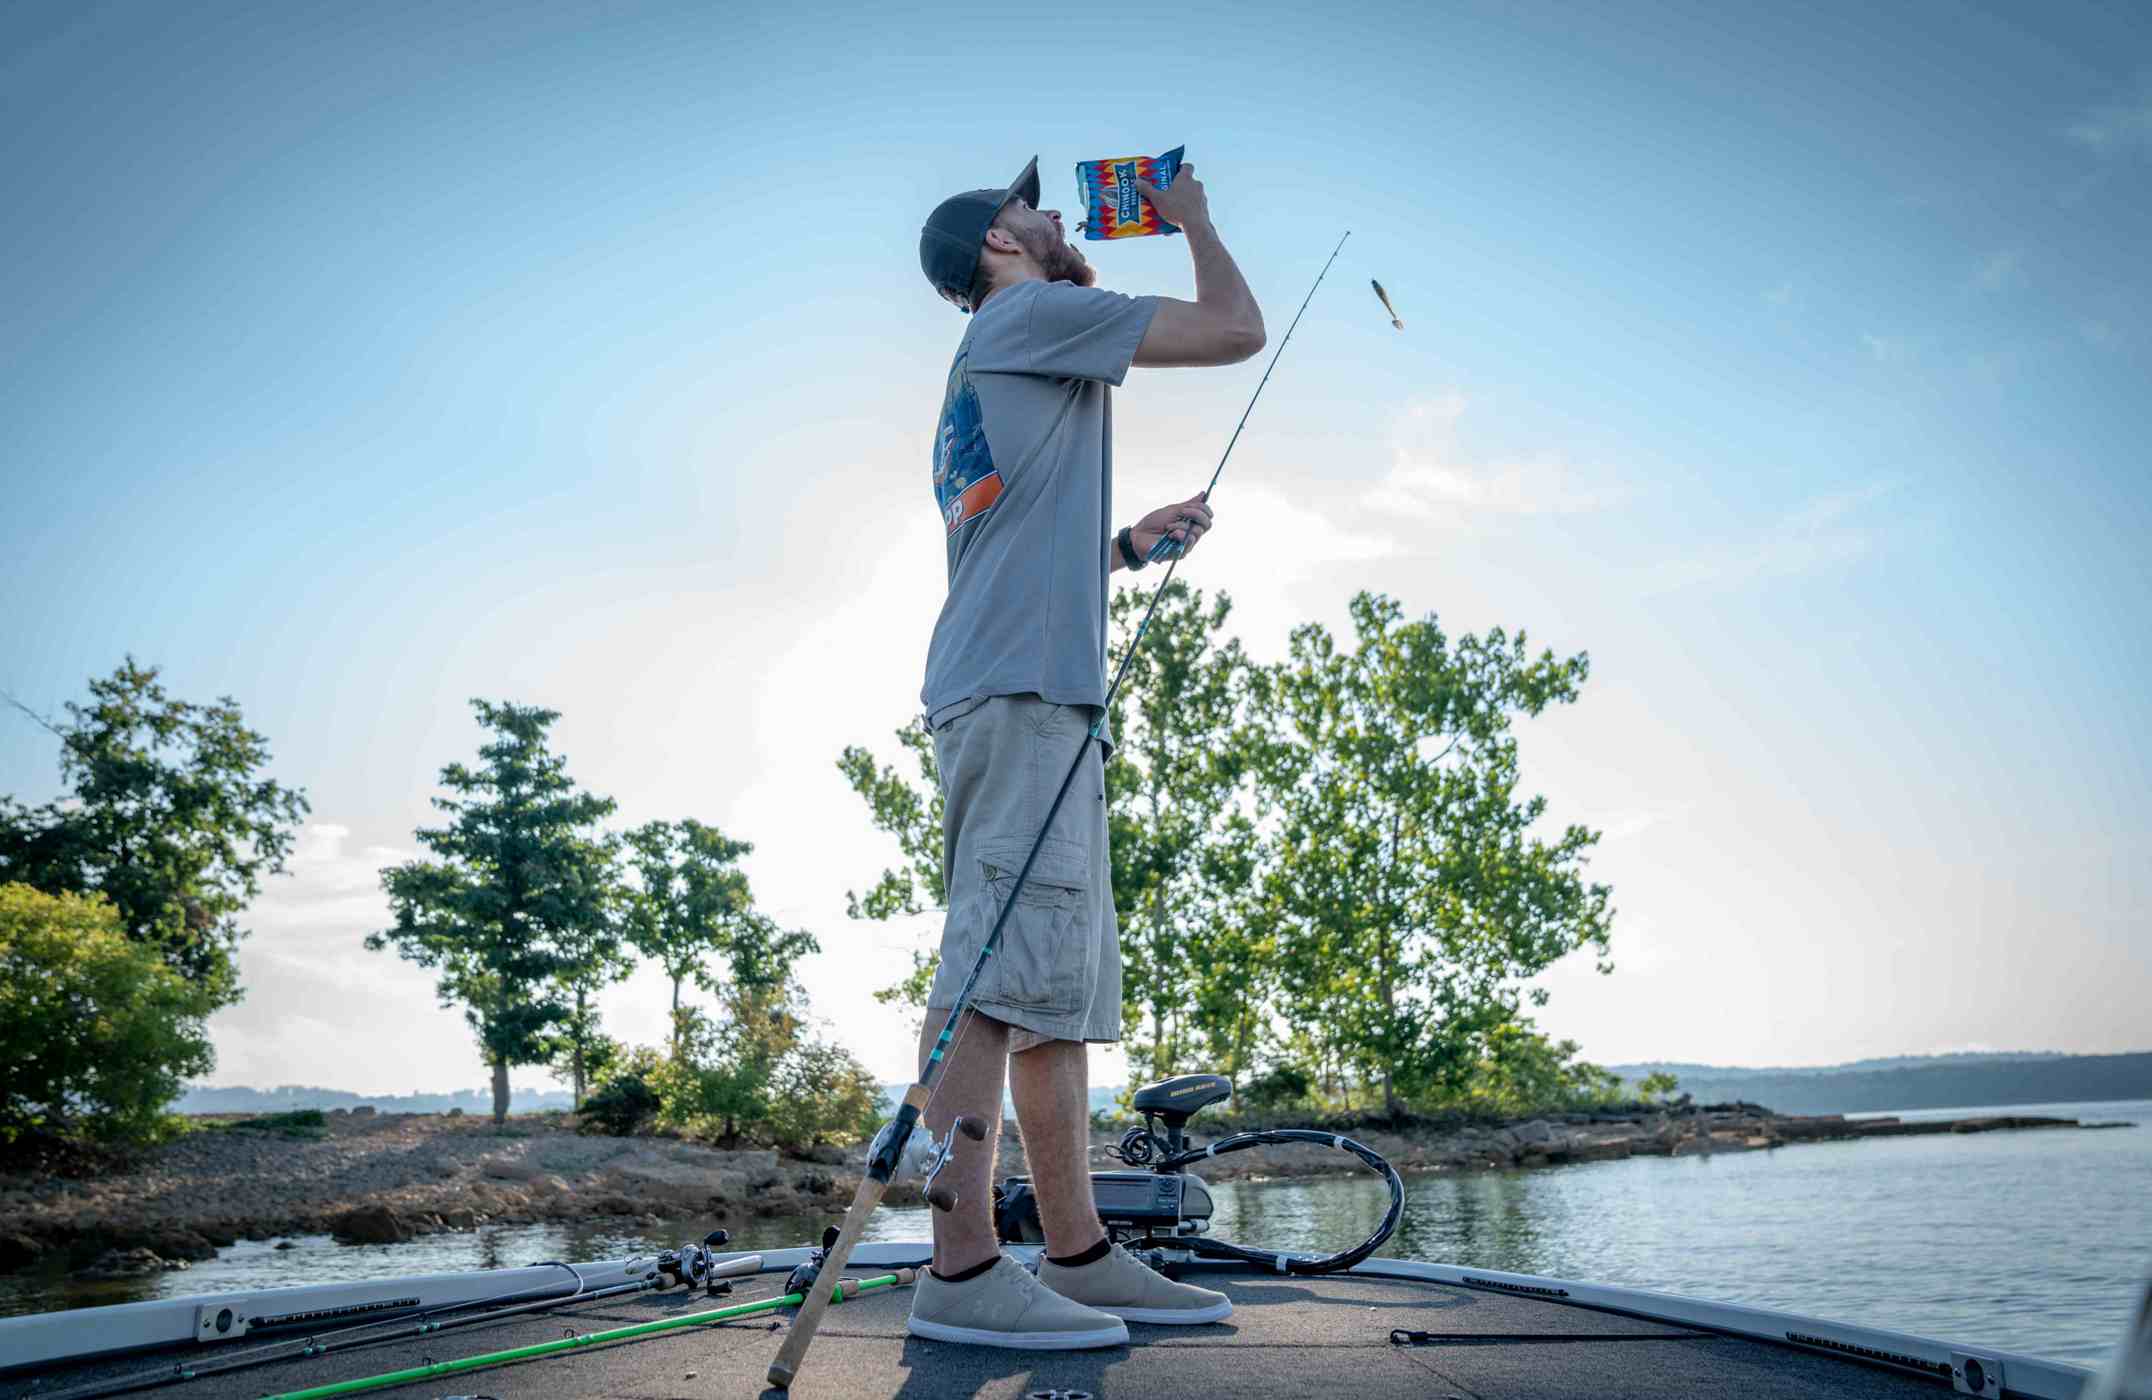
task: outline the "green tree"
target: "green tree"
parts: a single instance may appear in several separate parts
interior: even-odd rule
[[[1610,1104],[1619,1097],[1620,1077],[1597,1065],[1576,1059],[1580,1048],[1573,1040],[1552,1041],[1534,1028],[1528,1017],[1494,1027],[1482,1039],[1481,1051],[1458,1101],[1466,1106],[1505,1116],[1554,1109],[1581,1109]]]
[[[776,1066],[772,1076],[768,1131],[774,1145],[797,1149],[825,1142],[845,1146],[870,1138],[882,1121],[882,1090],[872,1074],[846,1049],[816,1037],[798,1041]]]
[[[553,978],[564,1001],[564,1013],[552,1033],[549,1064],[571,1083],[572,1102],[579,1107],[588,1086],[602,1076],[608,1061],[619,1052],[619,1043],[605,1032],[595,997],[607,986],[625,979],[633,970],[633,958],[626,956],[617,930],[609,926],[589,926],[581,936],[565,943],[561,969]]]
[[[1397,1110],[1400,1085],[1416,1097],[1454,1094],[1468,1079],[1489,1036],[1517,1021],[1524,981],[1570,951],[1592,945],[1605,958],[1611,916],[1608,887],[1586,883],[1581,872],[1597,834],[1574,824],[1549,841],[1530,834],[1546,802],[1518,795],[1518,754],[1511,721],[1575,699],[1589,671],[1586,656],[1531,655],[1522,633],[1448,638],[1432,615],[1407,623],[1394,600],[1362,592],[1349,604],[1358,645],[1344,651],[1319,623],[1294,629],[1288,659],[1257,674],[1253,690],[1261,731],[1259,788],[1271,836],[1264,891],[1276,910],[1283,1009],[1318,1072],[1335,1084],[1380,1084],[1386,1109]]]
[[[297,824],[310,809],[304,794],[262,775],[271,759],[266,737],[247,728],[237,702],[226,696],[207,706],[173,699],[158,681],[158,669],[139,666],[131,656],[110,677],[89,681],[90,704],[67,703],[68,720],[54,724],[15,704],[59,739],[61,771],[71,797],[34,809],[0,796],[0,879],[25,883],[48,894],[97,893],[112,902],[126,936],[156,949],[171,967],[199,987],[220,1007],[240,999],[235,948],[245,935],[236,918],[260,892],[262,877],[283,871]]]
[[[817,941],[806,931],[782,929],[767,916],[749,909],[732,917],[725,941],[726,977],[704,983],[719,996],[720,1015],[713,1017],[694,1007],[679,1008],[675,1016],[675,1050],[655,1083],[665,1104],[662,1121],[712,1137],[724,1144],[762,1135],[773,1110],[775,1085],[785,1060],[804,1044],[804,995],[792,974],[799,959],[819,950]]]
[[[1117,698],[1111,724],[1118,743],[1106,772],[1115,900],[1122,928],[1125,1016],[1137,1027],[1130,1053],[1162,1075],[1189,1049],[1181,1037],[1193,1026],[1208,1049],[1253,1043],[1258,1019],[1233,1003],[1253,990],[1262,968],[1214,942],[1197,951],[1185,946],[1195,930],[1208,928],[1249,862],[1251,828],[1228,818],[1228,808],[1249,770],[1231,742],[1245,660],[1237,641],[1218,643],[1216,634],[1232,608],[1224,594],[1208,605],[1201,593],[1179,582],[1170,585]],[[901,863],[884,871],[865,894],[847,894],[851,917],[880,920],[946,907],[943,804],[931,733],[917,721],[895,732],[899,744],[912,756],[915,778],[857,746],[845,748],[837,766],[868,807],[873,826],[897,839]],[[924,1009],[939,959],[934,950],[918,950],[909,973],[877,998]],[[1116,657],[1131,643],[1148,595],[1125,590],[1113,602]],[[1235,988],[1220,990],[1188,975],[1190,957],[1216,968]]]
[[[918,774],[916,784],[891,765],[878,765],[869,750],[849,745],[838,759],[839,770],[868,806],[873,826],[897,839],[903,863],[885,870],[864,896],[848,890],[848,914],[855,919],[881,920],[946,908],[947,892],[943,829],[944,807],[932,736],[922,718],[894,732],[900,745],[912,755]],[[924,1009],[938,965],[937,950],[914,950],[912,970],[896,984],[876,992],[876,1000]]]
[[[580,1110],[588,1101],[592,1087],[605,1083],[617,1073],[630,1048],[625,1043],[605,1032],[594,1008],[583,1013],[571,1008],[555,1037],[548,1066],[555,1074],[577,1086],[573,1093],[575,1110]]]
[[[730,994],[720,1015],[711,1016],[694,1007],[682,1008],[680,1050],[641,1071],[641,1079],[657,1097],[656,1121],[661,1125],[730,1147],[746,1141],[796,1149],[820,1142],[852,1143],[872,1132],[879,1119],[881,1092],[872,1075],[847,1051],[808,1032],[804,1000],[796,984]],[[612,1095],[630,1103],[632,1090]]]
[[[1229,1076],[1238,1088],[1252,1080],[1270,1057],[1273,1039],[1271,1010],[1279,994],[1278,911],[1264,884],[1265,845],[1255,822],[1244,810],[1226,813],[1215,837],[1197,852],[1193,876],[1202,892],[1197,904],[1207,921],[1185,939],[1183,964],[1190,988],[1186,1020],[1202,1049],[1202,1068]]]
[[[1123,960],[1123,998],[1131,1072],[1161,1077],[1178,1072],[1195,1036],[1213,1056],[1240,1048],[1242,1007],[1261,998],[1261,969],[1240,929],[1227,930],[1223,919],[1240,881],[1252,872],[1253,828],[1233,808],[1250,772],[1244,749],[1235,742],[1247,663],[1238,640],[1219,641],[1232,604],[1222,592],[1207,606],[1203,594],[1177,579],[1168,585],[1131,659],[1110,720],[1117,743],[1106,769],[1112,878]],[[1110,604],[1118,656],[1128,649],[1151,601],[1147,591],[1125,589]]]
[[[207,1072],[214,1062],[204,1020],[217,1005],[212,988],[176,972],[152,949],[127,938],[118,911],[100,895],[49,895],[20,882],[0,885],[0,1065],[0,1141],[12,1140],[27,1131],[81,1129],[99,1137],[136,1141],[154,1135],[167,1104],[182,1090],[187,1077]]]
[[[448,826],[418,829],[415,837],[439,859],[409,862],[381,874],[395,925],[367,936],[366,947],[378,951],[393,947],[406,959],[439,972],[436,990],[444,1007],[461,1004],[493,1074],[494,1118],[500,1124],[508,1111],[510,1066],[546,1063],[559,1048],[558,1027],[573,1015],[561,985],[612,918],[614,859],[611,839],[594,826],[615,810],[612,800],[578,791],[545,741],[557,711],[473,700],[476,716],[495,736],[480,749],[481,768],[452,763],[442,770],[441,783],[457,795],[432,800],[450,819]]]
[[[627,935],[634,947],[660,964],[670,981],[674,1053],[679,1053],[682,984],[690,980],[707,991],[718,991],[719,981],[707,966],[709,955],[725,951],[742,921],[752,914],[752,897],[747,879],[736,863],[754,849],[750,843],[728,839],[718,829],[687,818],[677,824],[655,820],[633,830],[627,838],[640,885],[628,898]]]
[[[1648,1102],[1657,1102],[1670,1098],[1679,1087],[1678,1077],[1668,1071],[1654,1071],[1643,1079],[1637,1086],[1638,1098]]]
[[[818,941],[806,930],[783,930],[770,917],[752,912],[739,920],[726,947],[729,977],[725,991],[730,997],[753,999],[774,997],[782,1001],[794,988],[793,969],[801,958],[820,951]]]

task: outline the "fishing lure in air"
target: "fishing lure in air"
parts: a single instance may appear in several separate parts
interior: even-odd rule
[[[1397,314],[1380,282],[1371,279],[1371,285],[1375,293],[1392,319],[1391,322],[1394,328],[1400,330],[1404,329],[1404,324]]]

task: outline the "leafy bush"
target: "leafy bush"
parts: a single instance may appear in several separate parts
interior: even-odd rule
[[[685,1007],[676,1019],[676,1053],[655,1071],[652,1082],[661,1100],[659,1123],[727,1147],[758,1141],[771,1104],[770,1084],[777,1063],[797,1039],[797,1022],[782,1009],[760,1000],[736,999],[730,1014],[722,1021]]]
[[[1233,1102],[1237,1109],[1259,1111],[1274,1111],[1303,1106],[1311,1099],[1315,1087],[1313,1078],[1304,1067],[1281,1061],[1240,1085]]]
[[[876,1080],[847,1050],[806,1034],[790,989],[776,994],[734,996],[721,1019],[684,1007],[676,1023],[677,1054],[666,1056],[646,1046],[627,1053],[618,1070],[587,1099],[581,1111],[585,1131],[624,1135],[657,1127],[729,1147],[749,1144],[794,1150],[822,1143],[849,1145],[870,1135],[879,1123],[881,1092]]]
[[[870,1138],[881,1122],[881,1086],[857,1059],[842,1048],[816,1039],[798,1044],[779,1061],[772,1082],[773,1093],[765,1128],[772,1145],[795,1150],[824,1142],[844,1146]]]
[[[107,1141],[147,1141],[163,1131],[164,1107],[181,1092],[187,1078],[207,1072],[215,1063],[204,1021],[218,1003],[216,989],[191,982],[167,965],[156,950],[126,938],[116,909],[100,895],[47,895],[20,883],[0,885],[0,1066],[0,1142],[34,1131],[77,1130]]]
[[[1480,1057],[1460,1102],[1448,1106],[1514,1115],[1553,1110],[1577,1110],[1608,1105],[1622,1099],[1620,1078],[1609,1070],[1576,1058],[1580,1048],[1575,1041],[1553,1041],[1531,1027],[1530,1021],[1518,1020],[1499,1026],[1487,1034]]]
[[[645,1129],[660,1113],[663,1101],[655,1082],[663,1062],[656,1051],[648,1047],[641,1047],[616,1058],[610,1073],[586,1099],[577,1112],[583,1132],[617,1136],[632,1135]]]

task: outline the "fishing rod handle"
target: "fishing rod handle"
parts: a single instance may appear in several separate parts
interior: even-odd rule
[[[766,1375],[770,1385],[782,1390],[790,1387],[831,1300],[831,1294],[861,1234],[887,1189],[888,1181],[877,1180],[872,1173],[864,1173],[836,1241],[825,1253],[820,1270]],[[928,1090],[915,1082],[906,1092],[903,1103],[917,1112],[924,1109],[929,1097]]]

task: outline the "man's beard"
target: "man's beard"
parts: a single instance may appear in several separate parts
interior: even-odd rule
[[[1047,281],[1069,281],[1079,286],[1088,287],[1095,285],[1097,272],[1079,253],[1062,238],[1049,234],[1018,236],[1026,251],[1040,267]]]

